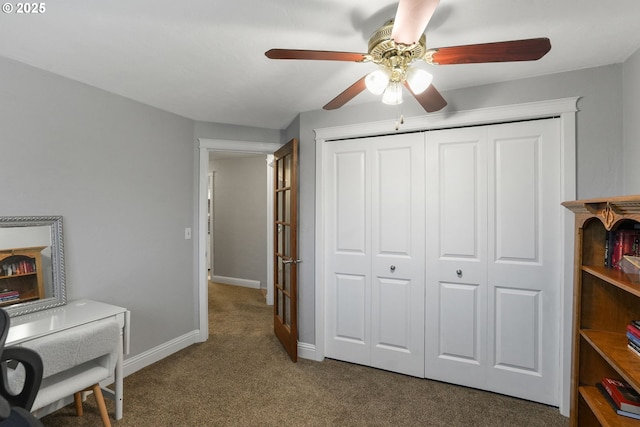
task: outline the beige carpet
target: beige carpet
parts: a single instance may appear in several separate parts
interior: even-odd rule
[[[296,364],[291,363],[272,333],[272,308],[265,305],[263,296],[259,290],[212,284],[210,288],[210,339],[205,343],[194,345],[124,379],[124,418],[116,423],[113,419],[113,403],[107,402],[114,426],[436,426],[568,426],[568,419],[559,414],[558,409],[504,396],[331,360],[316,362],[302,359]],[[72,405],[42,419],[46,426],[97,426],[102,425],[91,395],[85,404],[85,416],[76,418]]]

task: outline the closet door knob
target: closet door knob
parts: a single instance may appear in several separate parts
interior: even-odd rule
[[[457,269],[456,272],[457,276],[460,277],[462,276],[462,271],[461,269]]]
[[[390,271],[393,271],[391,272],[395,271],[396,267],[395,265],[391,265],[390,267]]]

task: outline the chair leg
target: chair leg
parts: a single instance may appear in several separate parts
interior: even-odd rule
[[[94,393],[94,395],[101,417],[104,427],[111,427],[111,425],[109,417],[102,392],[99,384],[95,384],[92,388]]]
[[[82,394],[81,392],[80,392],[76,392],[75,394],[74,392],[74,397],[76,412],[78,417],[83,416]]]

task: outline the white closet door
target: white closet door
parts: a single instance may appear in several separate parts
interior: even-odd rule
[[[489,151],[489,219],[489,265],[488,274],[490,315],[488,319],[490,372],[488,384],[493,391],[553,405],[558,405],[559,331],[560,260],[562,256],[560,242],[561,207],[560,192],[560,133],[559,120],[550,119],[488,127]]]
[[[341,141],[326,144],[325,180],[328,191],[326,209],[325,247],[326,253],[325,295],[326,299],[326,357],[368,365],[371,359],[370,330],[371,318],[371,217],[370,210],[371,188],[370,147],[364,139],[356,141]]]
[[[426,377],[497,392],[554,405],[558,405],[559,323],[560,246],[559,227],[561,221],[559,124],[556,119],[427,133],[427,205],[434,208],[427,211],[426,369]]]
[[[428,132],[426,136],[427,174],[427,245],[425,377],[484,389],[487,360],[487,185],[486,130],[474,127],[468,128]]]
[[[424,152],[423,137],[419,134],[407,134],[330,143],[327,147],[327,184],[334,194],[328,202],[326,272],[327,339],[326,354],[330,357],[420,377],[424,375],[424,170]]]

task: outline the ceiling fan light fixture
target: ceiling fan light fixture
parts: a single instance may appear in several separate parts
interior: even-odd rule
[[[406,72],[406,81],[409,86],[414,94],[419,94],[425,91],[429,86],[433,80],[433,76],[425,70],[415,67],[409,67]]]
[[[398,105],[403,102],[402,93],[402,85],[400,82],[396,82],[392,81],[388,85],[383,94],[382,101],[384,104],[391,105]]]
[[[384,92],[387,87],[389,83],[390,78],[390,74],[387,70],[380,68],[368,74],[365,79],[365,84],[367,88],[372,94],[376,95],[380,95]]]

